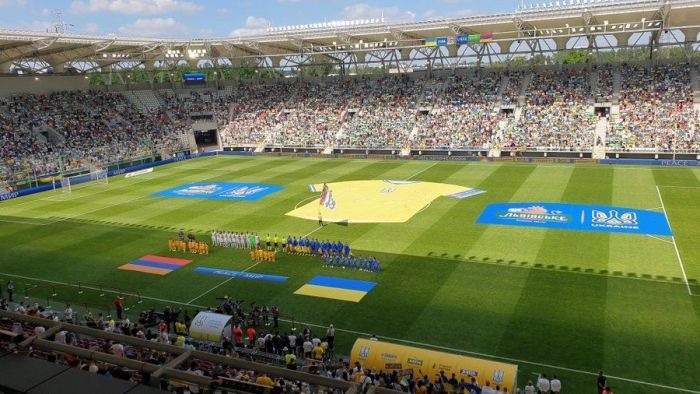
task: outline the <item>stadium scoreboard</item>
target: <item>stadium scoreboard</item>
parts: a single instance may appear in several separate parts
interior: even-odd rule
[[[187,73],[183,75],[183,78],[185,85],[201,85],[206,83],[206,74],[200,73]]]

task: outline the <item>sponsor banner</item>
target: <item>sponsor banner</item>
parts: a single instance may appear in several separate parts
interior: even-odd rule
[[[621,233],[644,234],[667,236],[673,236],[665,215],[661,212],[621,207],[552,203],[528,202],[530,203],[514,203],[488,204],[476,222],[480,224],[490,224],[516,226],[522,226],[570,230]]]
[[[129,178],[146,174],[151,173],[155,170],[154,169],[153,167],[151,167],[141,170],[139,170],[127,173],[125,176],[125,178]]]
[[[192,320],[189,329],[189,336],[196,339],[217,342],[221,341],[225,335],[224,331],[229,332],[228,327],[232,317],[228,315],[209,312],[199,312]]]
[[[603,159],[599,161],[602,164],[608,164],[631,165],[648,165],[671,166],[700,166],[700,160],[666,160],[644,159]]]
[[[153,194],[154,197],[168,197],[208,199],[234,201],[254,201],[276,192],[283,190],[284,188],[280,186],[254,183],[213,183],[198,183],[186,184]]]
[[[411,372],[416,376],[426,375],[434,381],[442,370],[448,378],[453,372],[459,380],[470,381],[471,377],[475,378],[481,387],[488,380],[493,388],[496,384],[508,388],[509,392],[514,392],[518,365],[441,352],[378,341],[363,339],[357,339],[351,351],[351,365],[358,361],[364,369],[381,370],[390,373],[396,370],[399,375],[408,376]]]
[[[225,276],[235,278],[253,280],[273,282],[284,282],[288,280],[288,277],[284,276],[271,275],[258,273],[234,271],[211,268],[202,267],[198,267],[192,272],[204,274]]]
[[[241,156],[255,156],[254,152],[225,151],[223,152],[204,152],[200,154],[190,154],[148,163],[141,164],[121,169],[112,170],[108,171],[108,177],[120,175],[139,170],[144,169],[196,158],[222,155]],[[15,192],[0,195],[0,201],[2,201],[33,194],[53,189],[54,185],[44,185],[39,187],[23,189]],[[60,187],[60,182],[58,182],[55,187]]]
[[[462,199],[486,193],[486,191],[478,189],[471,189],[469,190],[468,190],[449,195],[449,197],[460,199]]]

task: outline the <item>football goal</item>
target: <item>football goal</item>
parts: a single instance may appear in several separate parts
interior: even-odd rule
[[[61,179],[61,191],[65,193],[70,193],[77,188],[81,188],[99,185],[106,185],[109,183],[107,170],[94,170],[87,174],[77,175],[65,177]]]

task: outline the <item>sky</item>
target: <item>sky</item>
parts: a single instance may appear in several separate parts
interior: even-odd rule
[[[69,33],[111,35],[124,37],[192,38],[233,37],[264,33],[267,28],[341,20],[367,19],[384,17],[387,23],[394,23],[482,15],[514,11],[518,0],[402,0],[353,1],[339,0],[163,0],[0,0],[0,28],[40,31],[46,31],[53,26],[58,9]]]

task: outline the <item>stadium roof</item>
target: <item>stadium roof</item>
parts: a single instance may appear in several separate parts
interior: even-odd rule
[[[586,37],[588,47],[595,50],[600,40],[613,36],[616,40],[608,47],[623,47],[637,44],[630,42],[630,36],[639,41],[640,35],[647,34],[649,45],[660,45],[662,33],[670,30],[683,32],[684,37],[674,37],[670,40],[676,45],[696,42],[700,26],[700,0],[653,0],[631,1],[585,0],[563,0],[554,2],[524,6],[511,13],[398,24],[387,24],[380,20],[328,23],[272,28],[264,34],[252,36],[185,40],[173,39],[135,38],[4,30],[0,30],[0,72],[6,73],[26,59],[53,67],[55,72],[63,71],[63,64],[74,62],[91,63],[95,68],[124,63],[152,65],[157,62],[171,64],[183,61],[194,63],[204,59],[228,59],[232,62],[246,58],[260,59],[269,57],[276,66],[282,58],[296,57],[299,64],[322,57],[343,61],[350,53],[363,62],[367,53],[397,52],[399,60],[407,59],[411,50],[425,51],[424,39],[446,37],[451,38],[447,50],[452,57],[457,56],[457,45],[452,45],[457,35],[483,33],[492,33],[492,43],[471,42],[467,45],[477,54],[497,50],[500,54],[512,53],[511,48],[514,42],[523,42],[534,51],[543,50],[541,42],[548,41],[546,51],[566,50],[568,40],[575,37]],[[433,53],[446,50],[432,47]]]

